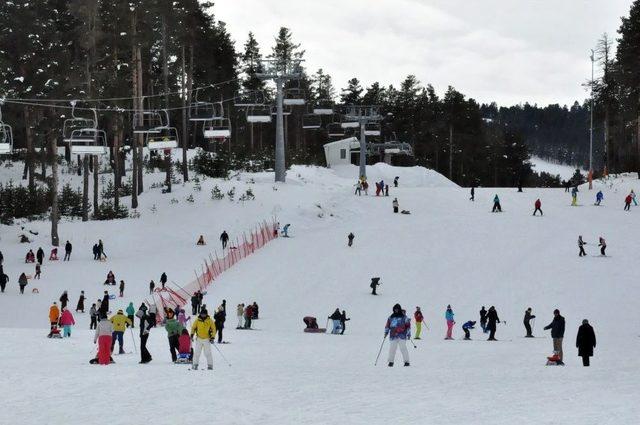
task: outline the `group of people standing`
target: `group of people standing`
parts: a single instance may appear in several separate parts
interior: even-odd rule
[[[236,329],[251,329],[252,321],[259,319],[259,307],[257,303],[253,301],[253,304],[248,304],[246,305],[243,303],[237,305],[237,317],[238,323]]]

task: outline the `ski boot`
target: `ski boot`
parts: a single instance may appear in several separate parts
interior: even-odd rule
[[[210,365],[206,368],[209,370],[213,370],[213,366],[211,365]]]
[[[389,362],[388,365],[388,367],[393,367],[394,363],[395,362]]]
[[[197,364],[193,364],[192,366],[192,370],[198,370],[198,366]]]
[[[404,362],[404,367],[409,367],[410,365],[410,363],[408,362]]]

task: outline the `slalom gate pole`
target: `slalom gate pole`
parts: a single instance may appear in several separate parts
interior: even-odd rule
[[[223,359],[227,364],[230,368],[231,366],[231,365],[226,358],[219,349],[215,343],[211,342],[211,345],[216,349]]]
[[[385,340],[386,342],[387,335],[385,335],[382,342],[377,356],[375,361],[374,366],[377,366],[377,363],[381,354],[383,347]]]
[[[134,353],[138,354],[137,353],[137,349],[135,341],[135,337],[133,333],[133,328],[130,327],[129,329],[132,337],[134,348]]]

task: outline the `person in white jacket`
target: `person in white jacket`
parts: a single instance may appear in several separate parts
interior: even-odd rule
[[[111,346],[113,327],[111,321],[107,320],[106,314],[102,313],[100,319],[97,325],[94,337],[94,343],[98,343],[97,363],[104,365],[110,364],[111,360]]]

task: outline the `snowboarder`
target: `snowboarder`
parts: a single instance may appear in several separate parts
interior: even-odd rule
[[[133,304],[133,302],[130,302],[125,311],[127,316],[131,323],[131,329],[135,328],[135,324],[134,322],[136,310]]]
[[[494,203],[493,207],[492,212],[502,212],[501,207],[500,201],[498,195],[496,194],[494,198]]]
[[[399,178],[397,175],[394,179],[394,187],[396,187],[397,189],[398,185]]]
[[[191,338],[196,338],[195,343],[192,368],[197,371],[200,356],[203,350],[207,361],[208,369],[213,370],[213,362],[211,348],[216,332],[216,328],[214,323],[208,315],[206,309],[202,309],[193,324],[191,330]]]
[[[61,303],[61,309],[65,309],[68,303],[68,295],[66,289],[62,294],[59,300]]]
[[[167,333],[169,345],[172,361],[175,363],[177,360],[177,354],[179,351],[179,338],[181,334],[183,329],[182,325],[178,322],[172,309],[168,309],[165,322],[165,329]]]
[[[44,256],[44,252],[42,248],[40,247],[39,247],[36,253],[37,262],[41,265],[43,264]]]
[[[162,289],[164,289],[168,279],[166,274],[167,273],[163,272],[160,278],[160,282],[162,287]]]
[[[593,329],[589,323],[587,319],[584,319],[578,331],[576,341],[576,346],[578,349],[578,355],[582,358],[583,366],[587,367],[590,366],[590,357],[593,356],[593,351],[596,346],[596,337]]]
[[[340,334],[343,335],[345,331],[346,327],[346,321],[349,321],[350,319],[351,318],[347,318],[346,312],[347,311],[343,310],[342,311],[340,318],[341,331]]]
[[[392,201],[393,211],[394,213],[398,213],[399,211],[399,203],[397,199],[398,198],[394,198],[393,203]]]
[[[333,324],[331,333],[333,334],[337,334],[340,332],[341,328],[340,323],[341,319],[341,315],[340,311],[337,307],[336,309],[329,317],[328,315],[328,319],[332,320],[332,324]]]
[[[596,200],[595,205],[599,207],[603,199],[603,195],[602,191],[598,191],[598,193],[596,195]]]
[[[475,187],[472,186],[470,190],[470,195],[471,195],[469,199],[471,201],[475,201]]]
[[[93,303],[90,309],[90,330],[98,328],[97,327],[98,310],[96,307],[96,303]]]
[[[554,354],[557,355],[558,359],[556,362],[559,364],[563,364],[563,356],[562,343],[564,335],[565,329],[565,319],[560,315],[560,311],[556,308],[553,313],[554,314],[554,318],[551,323],[544,328],[544,330],[551,330],[551,336],[553,340],[553,346]]]
[[[348,247],[351,247],[353,245],[353,241],[355,237],[353,233],[349,233],[348,238]]]
[[[229,241],[229,236],[226,231],[223,231],[220,237],[220,242],[221,240],[223,250],[227,247],[228,239]]]
[[[599,245],[600,249],[601,256],[606,256],[606,253],[605,253],[607,245],[605,240],[603,237],[599,237],[599,242],[598,247]]]
[[[288,232],[288,230],[290,226],[290,224],[285,224],[285,225],[282,230],[282,236],[287,238],[289,237]]]
[[[409,354],[406,345],[406,340],[411,338],[411,323],[409,318],[404,313],[399,303],[393,306],[393,312],[387,320],[385,328],[385,338],[390,335],[390,344],[388,360],[388,366],[393,368],[396,352],[399,345],[404,362],[404,366],[410,366]]]
[[[378,282],[380,281],[380,279],[379,277],[373,277],[370,284],[370,288],[372,289],[372,295],[378,295],[377,292],[377,287],[382,284]]]
[[[21,274],[18,279],[19,286],[20,290],[20,294],[24,294],[24,288],[27,286],[28,282],[27,278],[25,273],[21,273]]]
[[[109,319],[113,326],[113,332],[111,344],[111,351],[112,353],[117,339],[119,346],[119,354],[125,354],[123,346],[124,341],[123,340],[124,333],[127,327],[132,325],[131,321],[124,315],[123,310],[118,310],[116,315],[113,316]]]
[[[537,199],[535,202],[534,207],[535,207],[533,215],[535,216],[538,211],[542,214],[541,215],[542,217],[543,213],[541,209],[541,203],[540,199]]]
[[[75,325],[75,322],[71,312],[67,308],[63,308],[61,316],[59,320],[60,324],[63,328],[63,337],[71,337],[71,326]]]
[[[525,312],[523,323],[526,330],[526,333],[525,337],[531,338],[533,337],[532,332],[532,328],[530,322],[533,318],[534,320],[536,316],[532,314],[532,308],[529,307]]]
[[[497,323],[500,322],[497,312],[494,306],[491,306],[488,311],[487,316],[487,328],[490,334],[488,340],[489,341],[496,341],[495,335],[497,328]]]
[[[84,290],[83,292],[82,290],[77,303],[76,310],[74,311],[84,313],[85,308],[84,307],[84,303],[85,299]]]
[[[414,339],[418,340],[422,338],[420,338],[422,323],[424,319],[423,315],[419,306],[417,306],[415,311],[414,314],[414,318],[416,325],[416,332],[414,338]]]
[[[479,313],[480,315],[480,320],[481,328],[483,329],[483,333],[487,333],[487,326],[486,328],[487,322],[487,312],[484,305],[482,307]]]
[[[63,261],[70,261],[70,258],[72,250],[72,245],[67,239],[65,246],[65,255],[63,259]]]
[[[226,320],[226,313],[223,307],[220,306],[214,315],[214,321],[217,333],[218,339],[218,343],[223,343],[223,334],[224,324]]]
[[[101,314],[99,323],[98,323],[94,337],[94,344],[98,343],[98,350],[97,359],[99,364],[104,365],[110,364],[111,360],[111,352],[113,332],[113,325],[107,318],[106,314]]]
[[[456,323],[454,319],[454,313],[452,310],[451,305],[448,305],[445,313],[445,317],[447,325],[447,331],[446,335],[445,340],[451,340],[453,339],[452,335],[453,327]]]
[[[631,201],[632,203],[632,198],[630,194],[626,196],[625,201],[624,211],[630,211]]]
[[[200,235],[198,240],[197,241],[197,246],[205,246],[206,244],[205,240],[204,239],[203,235]]]
[[[237,305],[237,314],[238,324],[236,328],[237,329],[242,329],[243,325],[243,324],[244,304],[242,303]]]
[[[58,326],[58,322],[60,317],[60,311],[55,300],[50,308],[49,313],[50,329],[53,329]]]
[[[587,243],[583,241],[581,234],[578,239],[579,253],[579,257],[586,256],[588,256],[587,255],[584,249],[584,245],[588,244]]]
[[[464,335],[464,340],[471,340],[470,335],[470,330],[475,329],[475,327],[476,321],[466,321],[462,326],[465,336]]]
[[[149,284],[149,293],[150,295],[154,293],[153,292],[155,288],[155,283],[152,279]]]
[[[125,284],[124,280],[121,280],[119,286],[119,297],[123,297],[125,288]]]
[[[574,186],[572,190],[571,189],[572,201],[571,206],[577,206],[577,195],[579,191],[577,186]]]

